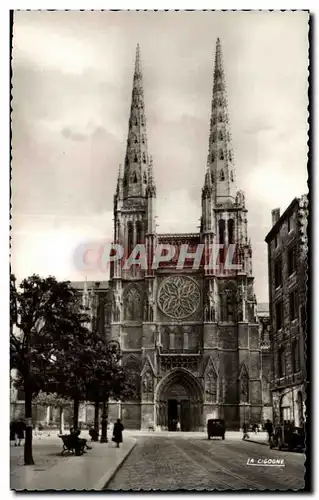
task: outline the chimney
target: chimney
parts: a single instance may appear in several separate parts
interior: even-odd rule
[[[280,208],[275,208],[277,209],[272,210],[271,214],[272,216],[272,226],[274,226],[279,219],[280,217]]]

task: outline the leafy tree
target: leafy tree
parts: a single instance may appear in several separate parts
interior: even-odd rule
[[[41,390],[52,393],[52,373],[56,360],[61,358],[61,353],[68,352],[69,358],[74,338],[81,332],[87,333],[85,325],[89,319],[79,304],[77,291],[72,288],[69,282],[58,282],[54,277],[40,278],[37,274],[23,280],[17,288],[15,276],[11,274],[10,281],[10,355],[11,369],[16,369],[18,373],[17,385],[23,388],[25,395],[25,411],[26,427],[24,453],[24,465],[33,465],[32,446],[32,400]],[[49,387],[51,391],[45,391]]]
[[[105,403],[111,398],[118,400],[126,399],[133,391],[133,387],[130,381],[130,374],[119,364],[122,356],[118,343],[114,341],[107,342],[105,338],[99,334],[95,334],[93,346],[94,350],[94,362],[91,367],[92,371],[87,380],[87,400],[94,402],[95,406],[94,427],[98,433],[99,427],[99,409],[100,403],[104,403],[104,412],[105,410]]]

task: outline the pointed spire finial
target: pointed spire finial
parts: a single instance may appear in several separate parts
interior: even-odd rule
[[[134,70],[135,75],[141,75],[142,71],[141,66],[140,47],[139,43],[138,42],[136,49],[135,67],[135,72]]]

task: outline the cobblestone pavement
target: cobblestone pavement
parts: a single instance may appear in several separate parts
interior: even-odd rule
[[[246,489],[259,490],[287,490],[304,488],[304,455],[270,449],[257,443],[247,442],[231,439],[208,441],[205,435],[193,436],[185,434],[178,436],[146,436],[138,437],[137,443],[131,454],[111,481],[106,487],[107,490],[174,490],[178,489],[195,490],[229,489],[236,490]],[[254,466],[246,464],[248,459],[284,459],[285,466]]]

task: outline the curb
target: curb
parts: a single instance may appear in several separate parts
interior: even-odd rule
[[[96,485],[91,489],[100,491],[104,490],[113,478],[130,454],[134,448],[136,444],[137,440],[133,438],[131,438],[135,440],[134,441],[131,446],[126,452],[122,459],[113,469],[108,471],[102,478],[100,478]]]
[[[253,443],[262,445],[269,446],[269,443],[261,441],[257,441],[249,439],[245,439],[244,441]]]

